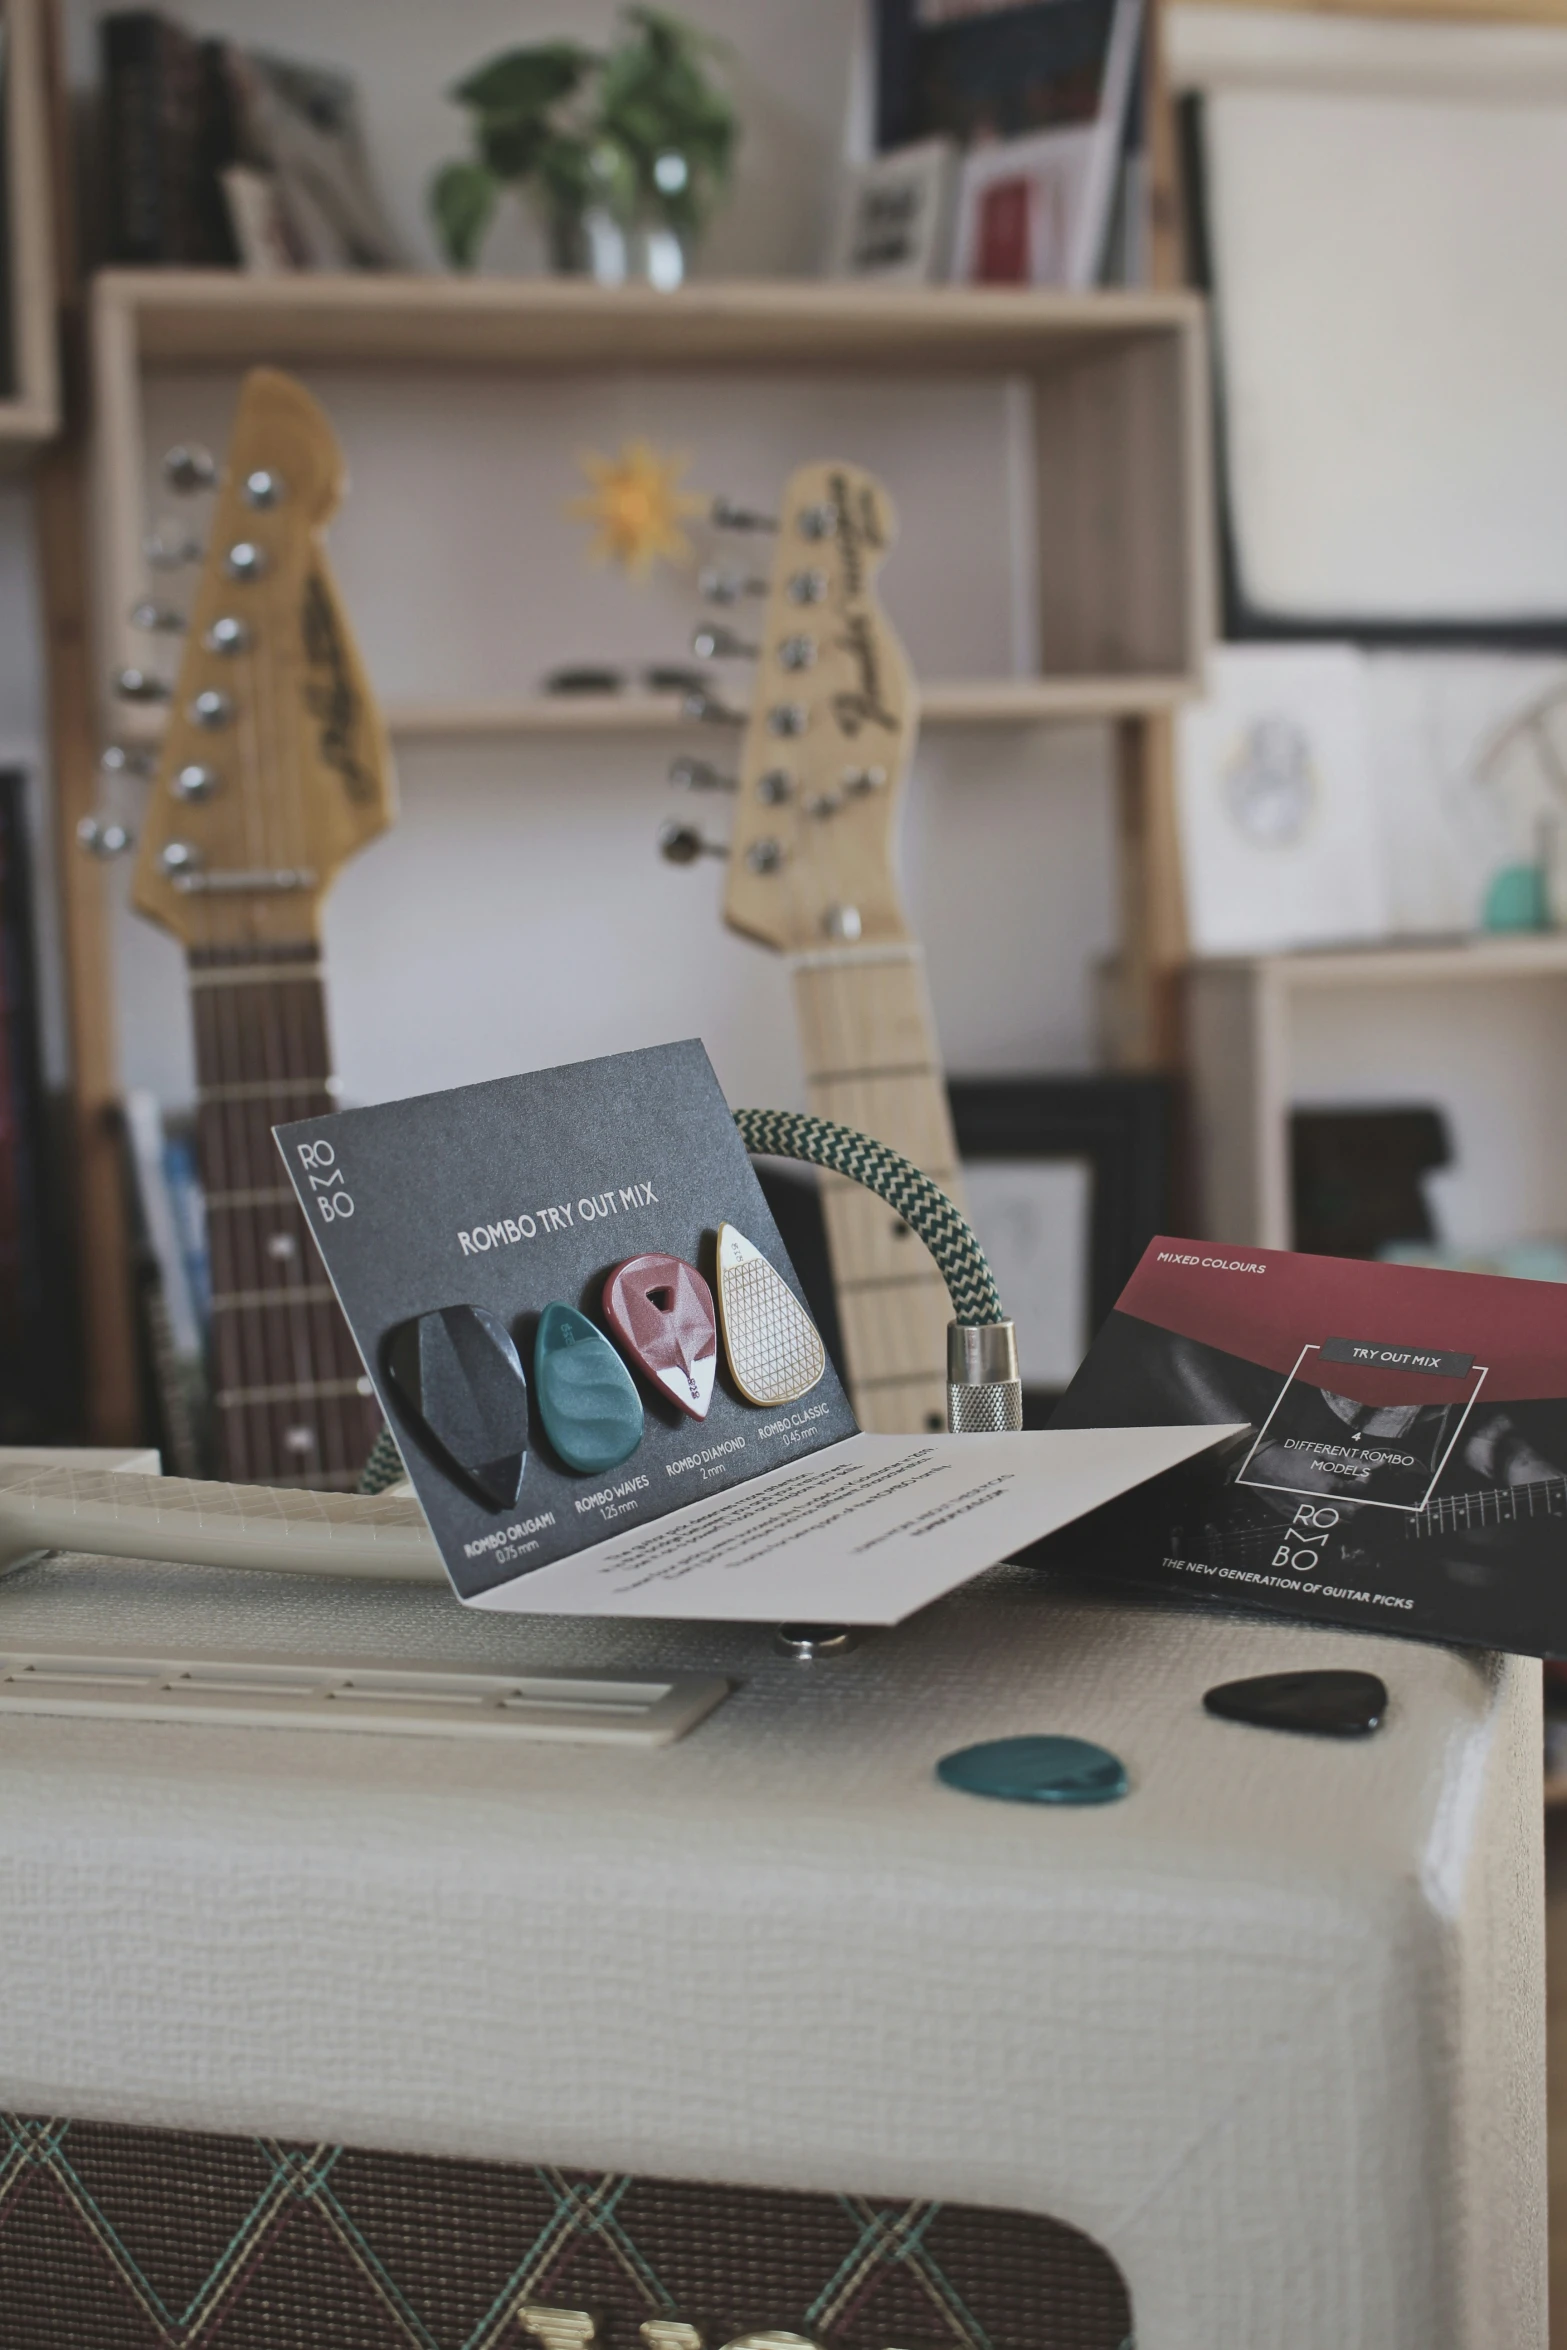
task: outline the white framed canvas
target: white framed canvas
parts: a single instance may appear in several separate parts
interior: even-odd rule
[[[1178,815],[1188,926],[1195,954],[1246,954],[1383,937],[1389,928],[1389,903],[1374,791],[1364,656],[1349,646],[1225,646],[1211,656],[1208,697],[1183,711],[1178,722]]]
[[[940,136],[895,149],[847,172],[839,193],[828,249],[826,273],[830,278],[869,278],[884,282],[923,283],[945,279],[950,259],[957,150],[953,140]]]

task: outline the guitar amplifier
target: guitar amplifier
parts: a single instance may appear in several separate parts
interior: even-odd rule
[[[440,1591],[68,1559],[21,1570],[0,1591],[6,1653],[68,1643],[402,1659],[426,1671],[720,1678],[729,1692],[671,1744],[374,1734],[0,1707],[0,1853],[7,1977],[0,2039],[0,2342],[9,2350],[406,2350],[723,2350],[1123,2350],[1410,2350],[1543,2350],[1543,1957],[1537,1665],[1096,1596],[1019,1568],[999,1569],[900,1628],[802,1663],[762,1630],[466,1615]],[[1064,1731],[1113,1748],[1131,1779],[1124,1801],[1068,1810],[971,1798],[936,1780],[940,1757],[982,1739]],[[1207,1716],[1203,1691],[1242,1674],[1331,1664],[1380,1672],[1392,1697],[1384,1727],[1357,1741],[1279,1734]]]

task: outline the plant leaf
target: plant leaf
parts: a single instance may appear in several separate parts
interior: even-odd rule
[[[575,91],[587,73],[600,61],[596,53],[570,41],[556,41],[504,52],[484,62],[450,90],[451,97],[482,115],[538,118],[555,102]]]
[[[539,152],[551,135],[544,117],[519,117],[481,116],[475,126],[476,143],[484,166],[498,180],[504,182],[525,180],[536,170]]]
[[[493,214],[498,191],[495,178],[483,164],[470,161],[452,161],[441,167],[433,177],[429,192],[429,205],[443,249],[452,265],[461,271],[473,268],[480,242]]]

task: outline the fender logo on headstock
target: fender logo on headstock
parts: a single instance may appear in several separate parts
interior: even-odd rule
[[[306,577],[301,613],[301,631],[306,660],[314,674],[305,689],[305,705],[319,726],[318,744],[323,763],[341,777],[350,799],[362,805],[375,801],[380,788],[376,778],[357,757],[353,746],[361,715],[361,702],[354,685],[340,626],[331,598],[318,574],[312,570]]]
[[[852,740],[869,723],[896,733],[902,723],[898,712],[888,707],[883,698],[880,663],[874,633],[869,616],[858,609],[847,615],[843,634],[836,641],[850,655],[859,670],[861,682],[858,690],[840,690],[833,695],[831,705],[840,732]]]
[[[864,593],[867,573],[866,549],[879,554],[886,552],[887,541],[883,532],[876,493],[868,483],[860,483],[852,494],[846,474],[834,470],[830,475],[830,497],[837,521],[835,534],[840,553],[846,598],[856,600]]]

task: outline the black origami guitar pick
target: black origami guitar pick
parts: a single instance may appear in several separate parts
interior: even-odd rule
[[[1380,1726],[1388,1705],[1388,1692],[1380,1677],[1363,1671],[1322,1669],[1281,1673],[1238,1680],[1211,1688],[1202,1699],[1211,1714],[1260,1727],[1342,1738],[1369,1735]]]
[[[386,1360],[392,1382],[423,1433],[491,1508],[504,1511],[518,1500],[525,1466],[528,1428],[528,1387],[518,1351],[504,1326],[482,1307],[460,1304],[430,1311],[397,1327],[388,1342]]]

